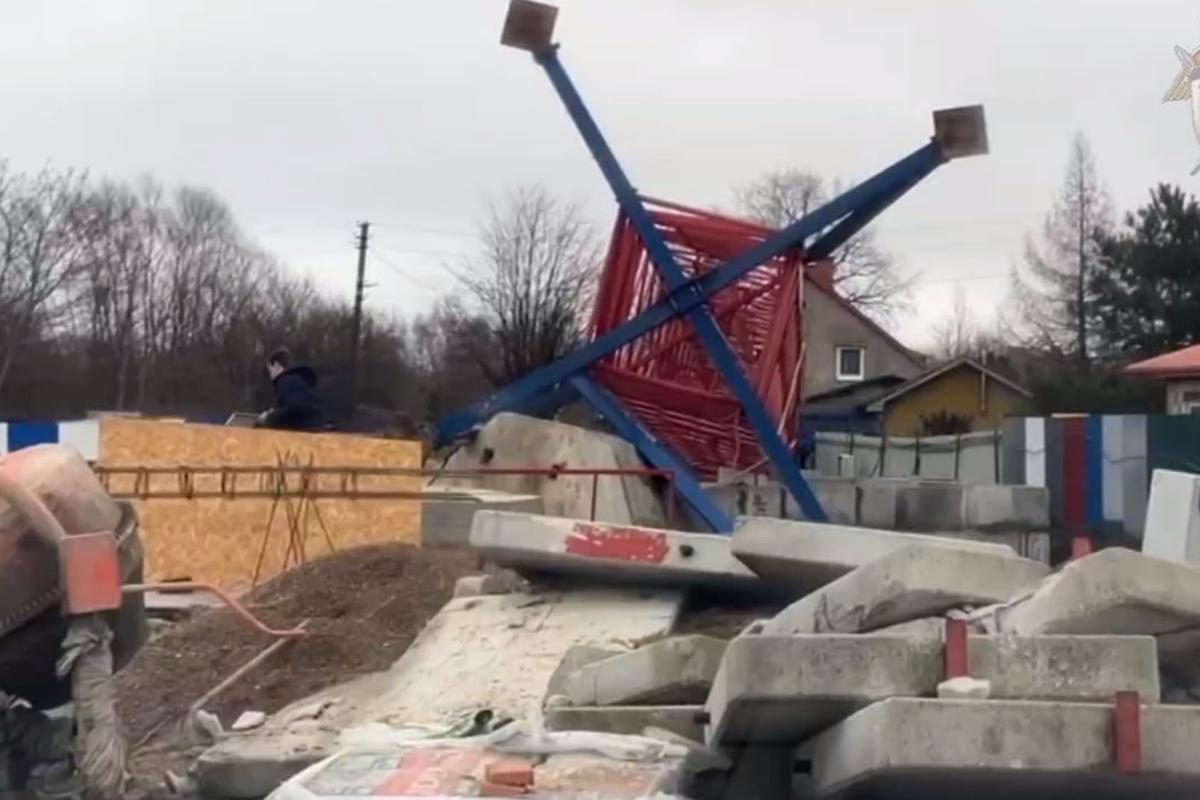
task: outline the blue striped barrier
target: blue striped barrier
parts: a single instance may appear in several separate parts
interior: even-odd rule
[[[35,445],[58,443],[69,445],[77,449],[88,461],[97,461],[100,456],[100,423],[96,420],[58,421],[22,421],[0,422],[0,454],[11,452]]]

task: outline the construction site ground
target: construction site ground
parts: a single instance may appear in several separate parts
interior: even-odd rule
[[[246,710],[270,713],[337,682],[389,667],[405,650],[427,622],[451,596],[457,578],[479,572],[479,556],[467,552],[420,549],[403,543],[350,549],[318,558],[250,592],[243,600],[265,623],[282,629],[307,620],[307,637],[287,645],[204,707],[228,726]],[[272,641],[225,608],[201,612],[160,632],[117,677],[118,707],[133,754],[131,765],[140,797],[158,797],[167,769],[183,776],[195,755],[209,742],[184,726],[189,706],[223,679],[268,646]]]

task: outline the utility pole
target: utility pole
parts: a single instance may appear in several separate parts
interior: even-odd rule
[[[352,422],[356,405],[360,370],[361,330],[362,310],[365,288],[365,270],[370,222],[359,222],[359,231],[357,237],[357,249],[358,255],[356,284],[352,323],[350,356],[351,360],[350,386],[348,396],[350,421]]]

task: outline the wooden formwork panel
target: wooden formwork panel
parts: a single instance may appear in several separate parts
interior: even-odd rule
[[[420,500],[389,499],[225,497],[221,498],[135,499],[146,545],[149,580],[191,578],[237,589],[251,585],[257,568],[259,583],[296,563],[300,555],[289,551],[289,542],[297,541],[308,559],[335,549],[380,542],[420,542]],[[417,468],[421,466],[420,442],[334,434],[314,434],[112,418],[101,421],[100,467],[162,467],[356,467]],[[193,477],[177,472],[145,476],[113,475],[108,488],[115,494],[216,493],[222,491],[222,479],[211,472]],[[361,476],[356,485],[362,491],[419,491],[422,481],[418,476]],[[224,493],[272,490],[278,486],[279,473],[226,475]],[[346,488],[341,476],[312,477],[308,488],[329,492]],[[292,495],[300,488],[301,477],[293,473],[286,478]]]

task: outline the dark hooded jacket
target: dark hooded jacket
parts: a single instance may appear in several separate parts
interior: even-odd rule
[[[324,428],[324,421],[316,388],[318,376],[312,368],[305,366],[297,366],[288,369],[276,377],[273,382],[276,398],[275,407],[269,411],[263,423],[265,427],[292,430],[318,430]]]

